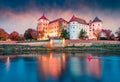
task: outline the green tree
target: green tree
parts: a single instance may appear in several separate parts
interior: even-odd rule
[[[30,28],[26,30],[24,34],[25,39],[28,40],[36,40],[37,36],[37,31],[33,29]]]
[[[87,37],[87,32],[86,31],[82,29],[80,32],[79,37],[81,39],[86,39]]]
[[[69,39],[69,35],[67,31],[68,30],[62,29],[61,36],[62,38]]]

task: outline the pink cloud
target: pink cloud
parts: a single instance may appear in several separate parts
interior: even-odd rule
[[[97,15],[103,22],[103,28],[111,29],[114,32],[118,29],[120,20],[117,16],[119,16],[119,14],[114,14],[114,12],[113,15],[114,15],[115,15],[115,19],[112,15],[112,14],[106,15],[106,14],[110,12],[111,11],[105,11],[89,10],[89,8],[85,6],[83,6],[83,10],[79,11],[68,10],[56,9],[52,9],[45,13],[46,17],[51,21],[58,18],[62,18],[61,17],[68,21],[69,21],[72,16],[73,15],[74,15],[81,18],[87,20],[85,21],[89,22],[89,20],[93,20]],[[10,10],[7,11],[3,13],[1,17],[5,20],[1,20],[0,23],[0,27],[5,29],[8,33],[10,33],[15,30],[16,31],[17,31],[21,34],[23,34],[26,29],[31,28],[36,29],[37,25],[37,19],[44,13],[36,8],[35,10],[30,10],[30,9],[26,12],[17,13]]]

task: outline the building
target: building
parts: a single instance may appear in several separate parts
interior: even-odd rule
[[[61,34],[62,30],[63,29],[67,29],[68,22],[62,18],[60,18],[55,20],[54,20],[50,22],[48,28],[47,27],[48,36],[51,37],[58,37],[59,38]]]
[[[59,38],[61,34],[62,30],[63,29],[67,29],[68,22],[62,18],[57,19],[52,21],[49,21],[44,15],[38,19],[38,23],[37,28],[38,35],[37,39],[40,40],[46,40],[50,38],[51,37],[58,37]]]
[[[71,40],[72,39],[79,39],[80,31],[83,30],[87,32],[86,37],[87,35],[87,39],[97,39],[97,36],[95,36],[101,32],[102,26],[102,21],[97,17],[91,22],[88,23],[83,19],[76,17],[73,15],[69,22],[68,22],[62,18],[59,18],[55,20],[51,21],[49,21],[44,15],[38,19],[38,23],[37,28],[38,35],[37,39],[40,40],[46,40],[52,37],[55,37],[60,38],[62,30],[63,29],[67,30],[69,34]],[[95,34],[96,32],[97,34]]]
[[[102,22],[97,16],[93,21],[89,23],[89,28],[90,26],[89,31],[90,31],[89,34],[89,39],[92,39],[97,40],[97,36],[100,32],[101,34],[102,26]]]
[[[82,29],[87,32],[88,37],[89,35],[88,36],[89,32],[89,24],[83,19],[78,18],[74,16],[70,19],[68,26],[68,30],[70,37],[70,39],[79,39],[79,36],[80,32]]]
[[[49,21],[44,15],[43,13],[43,16],[38,19],[37,30],[37,40],[46,39],[47,39],[48,35],[47,37],[47,29],[49,22]]]

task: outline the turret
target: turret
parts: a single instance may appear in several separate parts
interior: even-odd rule
[[[97,17],[92,21],[91,26],[94,30],[98,29],[102,29],[102,21]]]
[[[46,33],[49,22],[49,21],[44,15],[44,13],[38,20],[37,30],[38,34],[38,38],[37,39],[39,40],[43,38],[47,38],[47,33]]]
[[[88,28],[89,27],[87,23],[84,19],[78,18],[73,15],[69,22],[68,26],[68,30],[70,37],[70,39],[79,39],[79,36],[80,32],[82,29],[86,31],[86,32],[89,31]]]
[[[103,23],[98,17],[94,17],[96,18],[91,22],[90,21],[89,27],[90,25],[89,33],[90,31],[89,35],[89,39],[93,39],[97,40],[98,39],[97,34],[99,35],[100,32],[101,34],[102,24]]]

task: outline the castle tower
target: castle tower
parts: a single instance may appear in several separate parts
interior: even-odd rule
[[[44,15],[44,13],[38,20],[37,30],[38,34],[37,36],[37,40],[46,39],[47,37],[47,29],[49,22],[49,21]]]
[[[97,30],[99,34],[100,33],[102,28],[102,23],[103,23],[97,16],[90,24],[90,35],[89,39],[97,39],[97,38],[94,34]]]
[[[97,17],[92,21],[91,26],[91,27],[95,29],[95,30],[98,29],[102,29],[102,21]]]
[[[68,26],[68,30],[70,37],[70,39],[79,39],[79,36],[80,32],[82,29],[86,31],[87,33],[89,31],[88,28],[89,27],[86,21],[80,18],[78,18],[73,15],[69,22]]]

